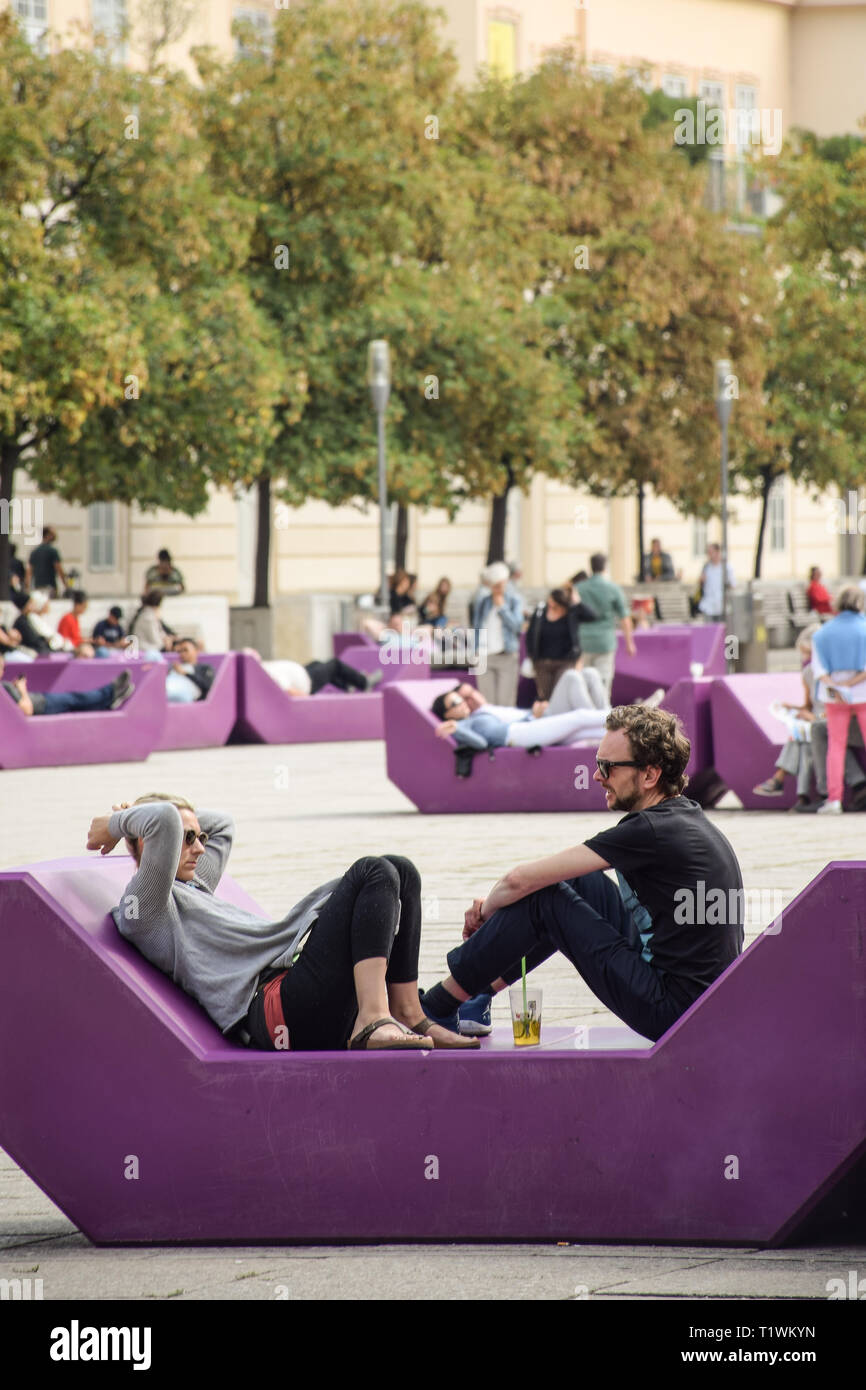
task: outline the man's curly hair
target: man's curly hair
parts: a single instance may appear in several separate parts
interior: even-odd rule
[[[606,728],[610,731],[623,730],[628,736],[634,760],[643,766],[661,768],[658,786],[665,796],[676,796],[682,793],[689,781],[685,771],[690,755],[690,742],[683,732],[679,718],[656,708],[649,708],[639,705],[613,707],[606,719]]]

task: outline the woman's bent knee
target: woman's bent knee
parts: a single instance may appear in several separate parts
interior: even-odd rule
[[[349,872],[366,879],[373,879],[390,884],[396,892],[399,887],[399,875],[397,870],[391,862],[383,856],[376,856],[370,855],[361,857],[352,864]]]
[[[419,871],[412,861],[404,856],[389,854],[383,857],[397,872],[399,881],[404,888],[413,889],[420,892],[421,884],[421,877]]]

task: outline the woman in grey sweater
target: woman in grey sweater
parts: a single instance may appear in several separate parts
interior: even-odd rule
[[[113,914],[119,932],[200,1003],[223,1032],[262,1050],[402,1049],[461,1048],[478,1044],[424,1018],[418,996],[417,971],[421,924],[420,876],[410,860],[397,856],[359,858],[342,876],[312,890],[279,921],[269,921],[214,895],[230,855],[234,826],[228,814],[196,810],[183,798],[154,792],[92,820],[86,847],[107,854],[124,838],[138,867]]]

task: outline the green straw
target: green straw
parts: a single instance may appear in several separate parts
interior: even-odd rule
[[[523,1024],[523,1036],[529,1036],[529,1024],[527,998],[526,963],[526,957],[524,956],[521,961],[522,981]]]

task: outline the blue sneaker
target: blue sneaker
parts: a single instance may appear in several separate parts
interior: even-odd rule
[[[441,1017],[434,1014],[427,1006],[425,999],[425,992],[419,989],[419,998],[423,1013],[433,1022],[455,1033],[459,1033],[462,1030],[458,1027],[459,1015],[458,1009],[451,1014],[445,1017]]]
[[[492,995],[486,994],[480,994],[460,1005],[458,1011],[458,1030],[461,1035],[468,1036],[487,1036],[492,1032],[491,1009]]]

